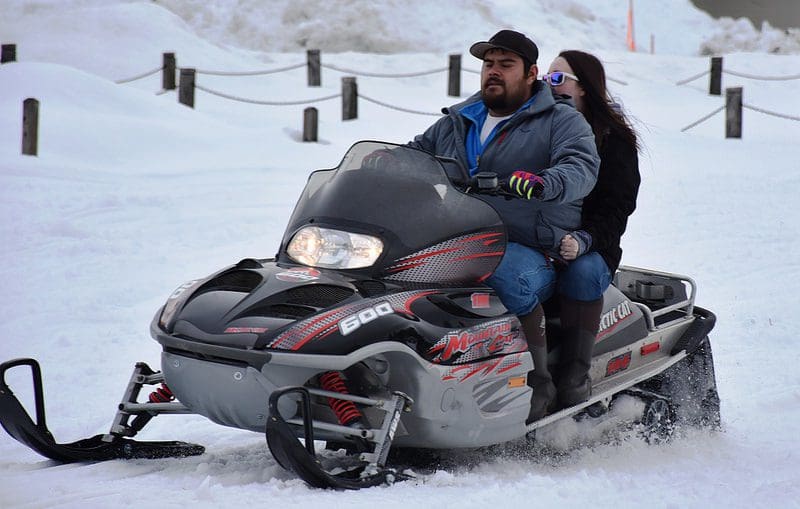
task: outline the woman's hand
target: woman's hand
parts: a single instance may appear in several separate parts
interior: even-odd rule
[[[573,260],[577,258],[580,248],[579,242],[573,237],[569,233],[561,239],[560,246],[560,256],[565,260],[569,261]]]

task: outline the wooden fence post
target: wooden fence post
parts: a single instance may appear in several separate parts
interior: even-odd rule
[[[742,138],[742,109],[743,87],[733,87],[731,88],[726,88],[726,138]]]
[[[345,120],[356,119],[358,114],[357,101],[357,85],[355,77],[342,77],[342,119]]]
[[[318,142],[318,110],[314,107],[309,107],[304,109],[303,122],[303,142]]]
[[[179,102],[192,108],[194,108],[195,85],[195,80],[196,70],[192,68],[183,68],[180,70],[179,93]]]
[[[28,98],[23,101],[22,138],[22,155],[38,156],[38,125],[39,101],[33,98]]]
[[[2,44],[0,51],[0,64],[5,63],[12,62],[16,62],[16,44]]]
[[[307,63],[308,87],[316,87],[321,86],[321,63],[320,50],[307,50]]]
[[[162,80],[162,89],[167,90],[174,90],[176,87],[176,82],[175,78],[176,72],[176,62],[175,53],[171,52],[165,52],[163,55]]]
[[[451,54],[449,57],[449,63],[448,96],[460,97],[461,66],[461,54]]]
[[[722,67],[723,64],[722,57],[711,57],[711,64],[710,71],[709,92],[710,95],[721,95],[721,89]]]

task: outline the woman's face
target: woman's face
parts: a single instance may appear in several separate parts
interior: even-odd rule
[[[583,108],[584,104],[583,99],[585,92],[578,81],[566,76],[562,84],[555,86],[551,85],[555,93],[565,95],[571,96],[575,105],[577,110],[583,112]],[[567,73],[574,76],[575,74],[573,70],[564,58],[559,56],[551,64],[547,73],[560,72]]]

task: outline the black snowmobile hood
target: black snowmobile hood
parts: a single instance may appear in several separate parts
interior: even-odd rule
[[[408,147],[376,142],[359,142],[350,148],[337,168],[317,171],[312,173],[291,217],[283,238],[278,262],[297,263],[288,256],[286,249],[293,236],[303,227],[314,226],[374,236],[382,240],[384,246],[383,253],[370,268],[342,270],[364,277],[416,283],[431,283],[442,285],[478,283],[490,275],[502,257],[506,243],[505,229],[499,216],[491,205],[456,188],[451,180],[463,179],[457,163],[439,159],[428,153]]]
[[[411,304],[438,308],[439,304],[426,304],[434,289],[476,287],[491,274],[504,254],[506,243],[505,227],[491,205],[462,191],[452,184],[442,162],[458,177],[458,166],[419,150],[377,142],[359,142],[348,151],[338,168],[316,171],[310,177],[290,220],[276,260],[244,260],[203,280],[189,282],[174,292],[151,326],[151,334],[167,348],[187,349],[186,340],[198,345],[249,350],[278,349],[318,353],[344,354],[382,338],[392,337],[412,342],[421,337],[440,337],[448,332],[450,324],[435,325],[435,332],[408,329],[418,321]],[[341,269],[297,263],[287,252],[287,246],[298,231],[308,226],[380,238],[384,249],[371,267]],[[225,356],[221,351],[203,349],[204,355]],[[479,321],[482,317],[467,310],[458,312]]]

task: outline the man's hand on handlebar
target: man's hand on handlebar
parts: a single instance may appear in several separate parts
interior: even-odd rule
[[[539,176],[530,172],[522,170],[518,170],[513,172],[508,182],[508,190],[521,197],[529,200],[534,199],[540,199],[544,191],[544,180]]]
[[[485,194],[495,196],[502,196],[507,199],[518,198],[525,198],[517,193],[512,191],[509,182],[510,181],[500,180],[495,172],[485,171],[477,173],[469,179],[465,186],[468,193],[481,194]]]

